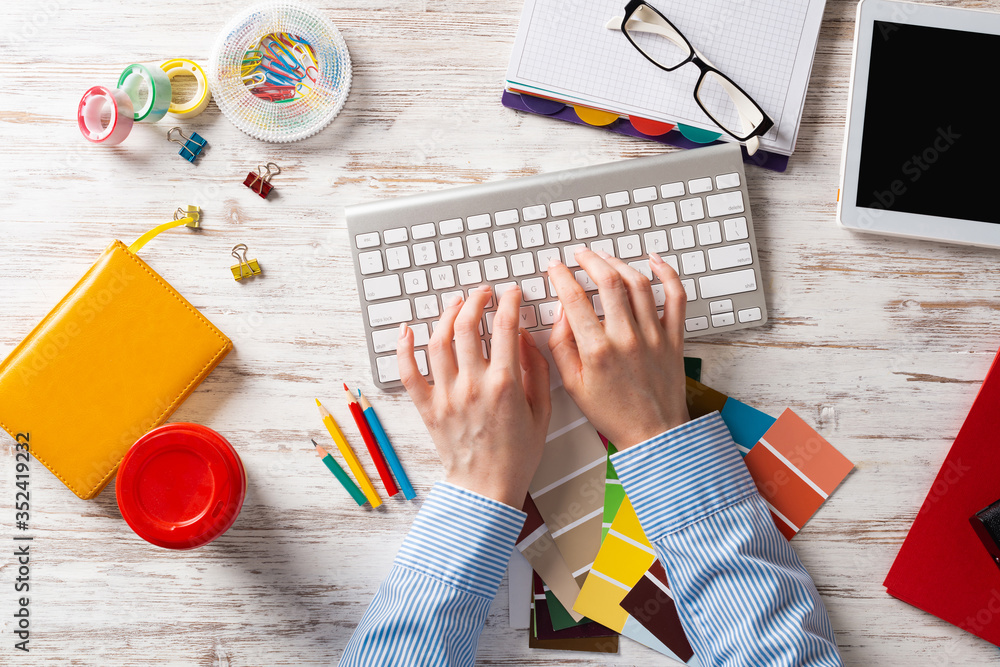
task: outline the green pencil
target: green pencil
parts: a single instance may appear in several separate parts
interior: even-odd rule
[[[346,473],[336,460],[327,451],[312,440],[312,441],[325,464],[360,507],[366,503],[366,497]]]

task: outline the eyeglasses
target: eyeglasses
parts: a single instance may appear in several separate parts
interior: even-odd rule
[[[606,27],[610,29],[620,29],[632,45],[648,60],[665,71],[673,71],[688,63],[693,63],[700,69],[701,73],[695,86],[694,97],[699,106],[716,125],[738,141],[746,142],[748,153],[753,155],[759,147],[759,138],[773,126],[773,122],[758,104],[735,82],[712,65],[664,15],[642,0],[632,0],[625,6],[625,17],[612,19]]]

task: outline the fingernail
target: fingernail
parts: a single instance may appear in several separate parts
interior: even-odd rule
[[[408,330],[408,326],[406,322],[400,323],[399,334],[399,338],[402,339],[406,337]]]
[[[557,321],[561,320],[563,314],[563,310],[561,302],[557,302],[554,311],[554,320]]]
[[[481,285],[477,288],[480,292],[487,293],[491,292],[492,289],[490,285],[486,284],[482,284],[484,285]]]
[[[537,347],[532,335],[524,327],[520,328],[520,332],[526,343],[532,347]]]
[[[611,257],[609,254],[602,250],[600,250],[595,253],[599,256],[604,259],[610,259]]]
[[[660,258],[658,254],[654,253],[649,253],[649,257],[651,262],[655,264],[664,264],[664,261]]]
[[[558,259],[551,259],[550,258],[548,267],[561,266],[562,266],[562,262]]]

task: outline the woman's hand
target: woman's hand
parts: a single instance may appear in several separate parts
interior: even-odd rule
[[[414,356],[414,336],[405,323],[401,326],[397,349],[401,379],[430,433],[446,471],[446,481],[520,509],[543,451],[550,415],[549,380],[548,364],[528,332],[518,329],[521,292],[517,288],[507,291],[501,296],[493,324],[490,361],[482,356],[479,328],[484,308],[490,300],[491,287],[483,286],[471,293],[466,301],[453,304],[444,312],[429,342],[428,352],[436,383],[431,387],[419,372]]]
[[[597,286],[605,318],[601,323],[588,297],[567,267],[557,262],[549,265],[548,274],[558,294],[561,310],[553,328],[549,345],[567,391],[596,428],[620,449],[627,448],[689,421],[686,402],[683,357],[683,329],[685,318],[686,294],[675,271],[654,253],[650,255],[650,269],[663,283],[665,294],[664,314],[659,318],[650,282],[646,277],[616,258],[583,249],[576,253],[576,259]]]

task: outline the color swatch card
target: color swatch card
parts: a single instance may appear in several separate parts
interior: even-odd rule
[[[719,411],[730,432],[737,447],[744,457],[775,422],[774,418],[760,411],[705,385],[689,376],[686,380],[686,396],[690,418],[696,419],[715,411]]]
[[[657,559],[621,601],[620,606],[639,623],[673,651],[681,661],[690,664],[694,654],[681,623],[673,597],[668,585],[666,573],[661,563]]]
[[[572,610],[572,606],[580,592],[580,586],[563,557],[531,497],[527,496],[522,509],[528,516],[516,542],[516,548],[528,562],[535,573],[537,573],[567,609]],[[516,604],[520,604],[520,593],[512,590],[510,602],[512,607]],[[570,611],[576,621],[583,619],[582,614]],[[525,595],[524,600],[530,600],[529,596]]]

